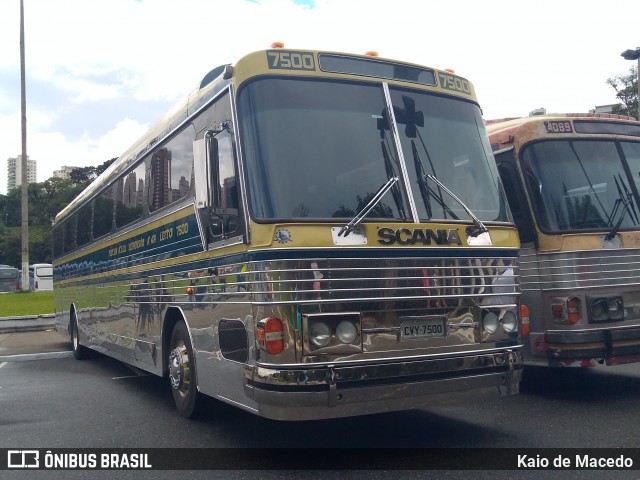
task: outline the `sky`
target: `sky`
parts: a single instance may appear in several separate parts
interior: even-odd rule
[[[327,50],[361,54],[374,49],[383,57],[451,70],[473,82],[485,119],[526,116],[534,109],[545,108],[548,113],[585,112],[597,106],[617,103],[614,91],[605,80],[628,73],[634,63],[623,59],[620,52],[640,46],[640,3],[636,0],[618,0],[614,2],[587,2],[583,0],[539,0],[527,2],[508,0],[48,0],[24,0],[26,54],[27,156],[38,161],[38,182],[46,181],[61,166],[96,166],[119,155],[196,86],[206,73],[220,64],[233,63],[244,54],[269,47],[274,40],[284,42],[287,48]],[[20,49],[20,0],[0,0],[0,193],[6,193],[6,159],[21,154]]]

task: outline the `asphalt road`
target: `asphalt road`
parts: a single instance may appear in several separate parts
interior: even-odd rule
[[[420,448],[427,452],[433,448],[539,448],[640,447],[640,364],[582,370],[561,370],[527,369],[520,396],[501,398],[493,389],[434,398],[434,404],[420,410],[334,420],[294,423],[265,420],[213,400],[207,402],[207,413],[196,421],[183,419],[175,410],[166,380],[151,375],[140,375],[117,361],[99,355],[81,362],[68,357],[26,361],[0,360],[0,448],[172,448],[178,456],[183,448],[276,448],[289,449],[304,448]],[[394,465],[395,470],[383,471],[235,471],[197,472],[142,472],[0,471],[1,479],[28,478],[124,478],[247,478],[354,478],[361,479],[436,478],[521,478],[640,479],[640,470],[630,471],[439,471],[433,472],[401,470],[402,466]]]

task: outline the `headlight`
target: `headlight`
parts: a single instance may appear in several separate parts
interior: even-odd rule
[[[348,344],[353,343],[357,336],[357,330],[355,325],[352,321],[344,320],[339,323],[336,328],[336,336],[340,342],[344,344]]]
[[[500,324],[500,320],[498,320],[498,316],[492,312],[487,312],[487,313],[482,320],[482,326],[485,332],[490,333],[495,333],[498,329],[498,325]]]
[[[331,330],[327,324],[323,322],[314,322],[310,327],[309,334],[309,338],[312,344],[313,344],[317,347],[323,347],[329,344],[331,340]]]
[[[613,318],[621,314],[623,303],[622,299],[619,297],[615,297],[607,299],[608,312],[609,316]]]
[[[488,312],[483,319],[483,327],[485,332],[491,334],[495,333],[497,331],[499,324],[499,320],[497,315],[492,312]]]
[[[517,318],[515,314],[511,311],[507,311],[503,316],[501,320],[503,330],[507,333],[516,331],[517,327]]]

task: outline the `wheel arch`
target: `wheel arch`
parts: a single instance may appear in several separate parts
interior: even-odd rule
[[[192,350],[194,344],[189,323],[186,316],[180,307],[172,306],[167,309],[163,323],[161,336],[162,340],[162,376],[165,377],[168,375],[168,355],[170,346],[171,336],[173,329],[178,322],[183,321],[187,329]],[[196,373],[197,375],[197,368],[195,354],[195,352],[191,361],[193,361]]]

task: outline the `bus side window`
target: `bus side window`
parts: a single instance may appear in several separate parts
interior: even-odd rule
[[[109,187],[94,200],[93,205],[93,234],[96,239],[111,232],[113,227],[114,209],[114,204],[112,191],[112,187]]]
[[[224,130],[211,139],[210,148],[212,197],[210,221],[211,235],[216,239],[216,237],[227,238],[235,233],[238,229],[239,202],[238,198],[237,179],[234,157],[234,151],[232,137],[229,131]]]
[[[524,190],[512,164],[505,162],[501,162],[501,156],[506,155],[513,157],[512,151],[495,155],[499,172],[512,214],[517,227],[522,245],[529,243],[536,242],[535,230],[533,226],[533,221],[527,206],[526,198],[524,195]]]

